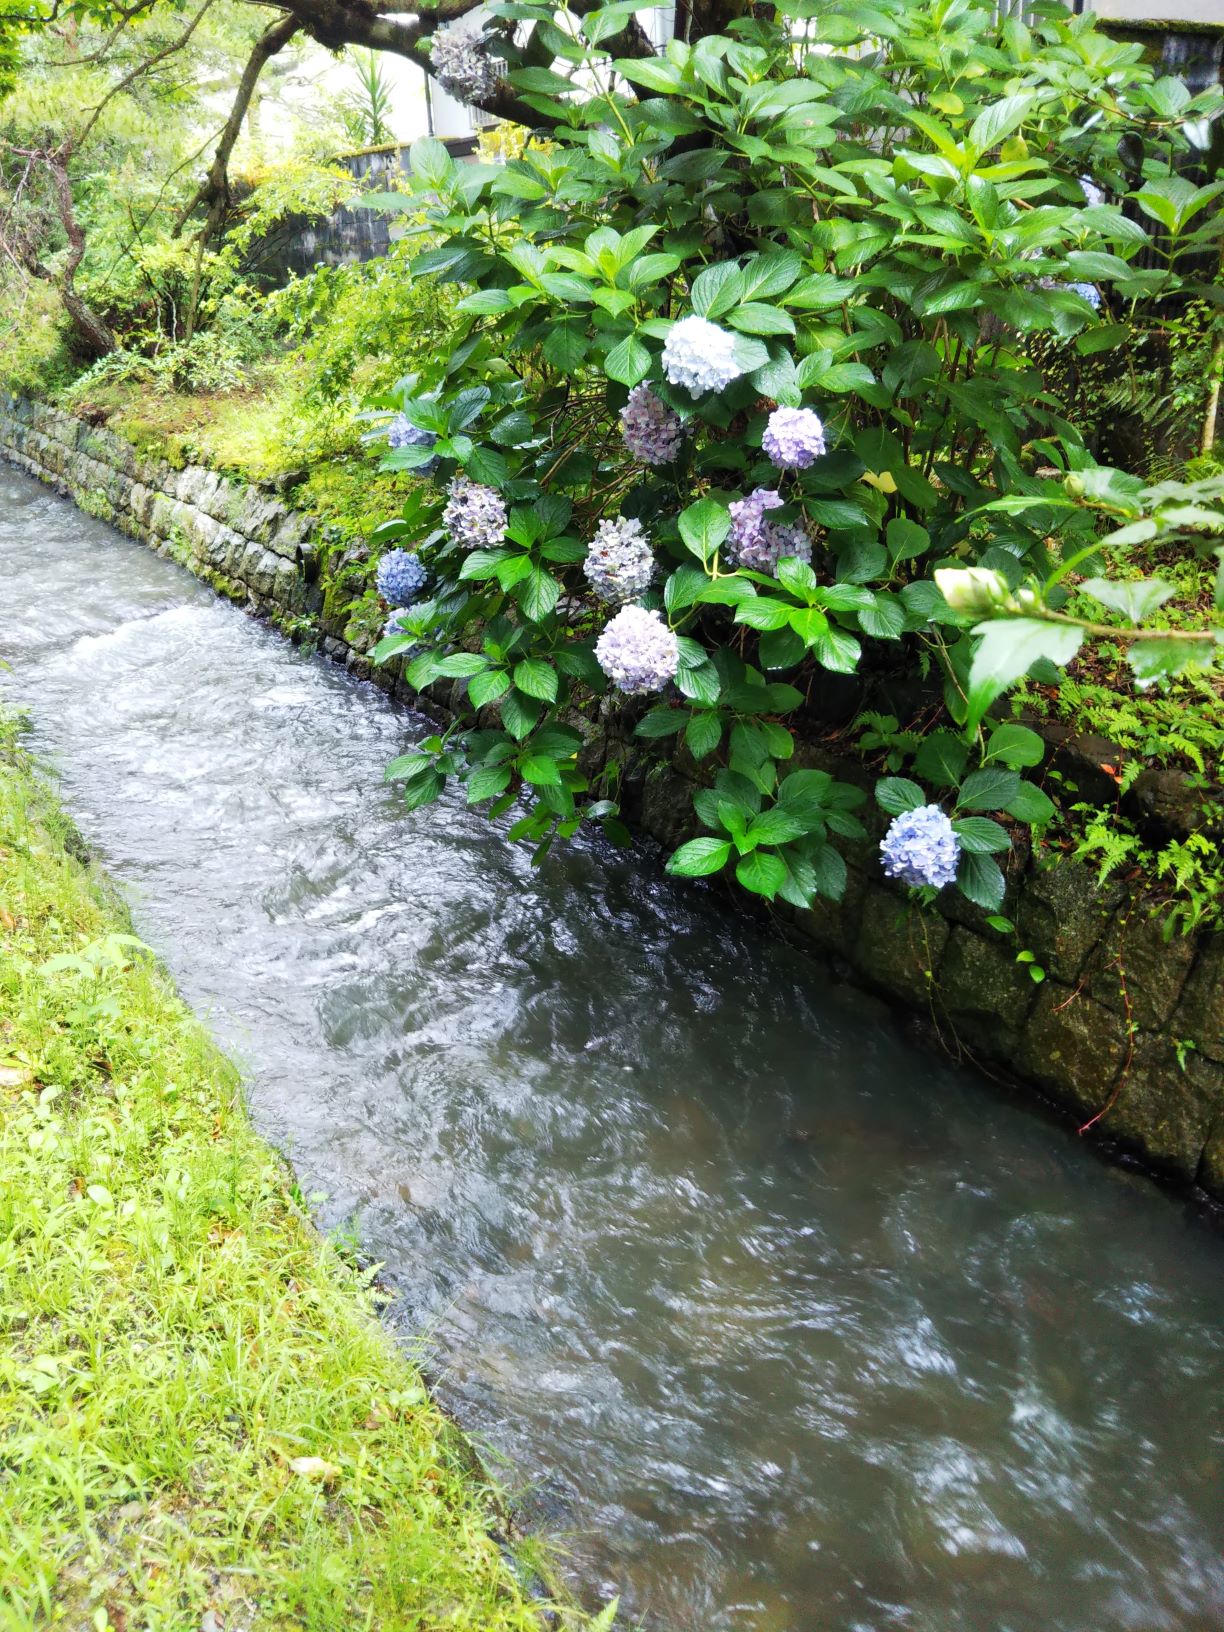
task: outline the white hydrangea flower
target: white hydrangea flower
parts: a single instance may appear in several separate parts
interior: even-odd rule
[[[596,595],[607,603],[615,605],[638,599],[649,587],[655,571],[655,561],[640,520],[618,517],[614,520],[601,520],[584,562],[584,572]]]
[[[489,55],[483,39],[469,30],[456,26],[439,30],[433,37],[430,54],[433,75],[444,89],[458,101],[469,104],[487,100],[495,94],[501,77],[497,66]]]
[[[679,650],[677,637],[662,621],[659,613],[634,605],[626,605],[607,624],[595,646],[595,656],[602,670],[619,690],[628,695],[637,695],[662,690],[676,675],[679,665]]]
[[[722,390],[743,372],[735,358],[735,336],[700,316],[690,315],[674,324],[665,341],[662,357],[664,373],[671,384],[687,388],[694,399],[705,392]]]

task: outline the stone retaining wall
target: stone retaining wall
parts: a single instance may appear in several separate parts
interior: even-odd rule
[[[963,897],[946,891],[936,912],[921,912],[881,878],[872,842],[849,847],[850,881],[844,900],[785,915],[793,928],[843,974],[922,1020],[944,1043],[1000,1077],[1026,1084],[1081,1123],[1096,1117],[1094,1131],[1168,1176],[1224,1199],[1224,936],[1163,939],[1159,925],[1120,883],[1098,886],[1091,870],[1079,863],[1036,856],[1014,863],[1006,909],[1017,934],[1001,935]],[[407,699],[403,680],[389,668],[373,671],[364,653],[346,641],[343,620],[326,615],[318,568],[316,523],[288,509],[278,495],[193,465],[180,470],[139,453],[122,438],[43,405],[0,397],[0,450],[13,464],[55,486],[87,510],[178,561],[227,596],[295,633],[312,632],[328,655]],[[614,755],[624,766],[623,804],[638,828],[670,845],[692,835],[691,779],[682,760],[661,764],[611,732],[589,745],[592,765]],[[1046,977],[1036,983],[1015,954],[1027,949]],[[862,769],[841,763],[837,773],[850,779]],[[447,701],[440,694],[425,705],[433,712]],[[824,763],[814,746],[804,762]]]

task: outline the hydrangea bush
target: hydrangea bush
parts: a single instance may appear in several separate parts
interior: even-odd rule
[[[417,511],[379,532],[422,551],[435,587],[376,652],[381,661],[411,653],[409,684],[461,680],[468,714],[394,764],[411,808],[435,798],[451,775],[495,815],[524,804],[511,833],[535,840],[539,856],[587,817],[618,831],[615,775],[591,784],[580,753],[591,722],[618,713],[645,743],[680,744],[704,780],[695,807],[705,835],[682,846],[669,865],[683,875],[730,870],[749,891],[801,905],[844,888],[843,842],[863,837],[862,791],[796,761],[797,727],[820,728],[807,699],[827,671],[864,701],[896,678],[928,688],[933,723],[907,778],[884,777],[875,794],[891,825],[881,855],[892,876],[927,891],[954,885],[992,912],[1004,897],[999,863],[1020,827],[1048,822],[1052,803],[1024,773],[1042,758],[1036,734],[986,714],[1001,685],[1065,650],[1060,576],[1099,547],[1096,513],[1064,496],[1064,480],[1094,470],[1081,430],[1033,361],[1035,336],[1089,353],[1128,348],[1133,328],[1162,322],[1218,228],[1216,196],[1171,169],[1221,100],[1155,76],[1138,49],[1041,0],[1032,24],[998,17],[993,0],[878,0],[814,17],[806,0],[653,58],[608,61],[602,47],[624,24],[616,7],[579,17],[518,0],[489,8],[537,44],[504,74],[522,102],[569,122],[504,165],[455,164],[438,141],[415,144],[409,228],[422,233],[412,272],[461,289],[450,346],[417,364],[430,391],[403,410],[429,441],[390,450],[386,467],[419,470],[432,460],[445,498],[440,525],[422,537]],[[982,628],[982,605],[949,604],[935,576],[975,572],[1005,623],[1029,627],[1002,640]]]

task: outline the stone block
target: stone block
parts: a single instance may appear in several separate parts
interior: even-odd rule
[[[1197,955],[1185,984],[1180,1001],[1169,1028],[1174,1038],[1194,1040],[1198,1054],[1214,1060],[1224,1061],[1224,935],[1199,937]]]
[[[1086,995],[1048,979],[1042,986],[1020,1037],[1016,1065],[1020,1074],[1048,1090],[1054,1098],[1087,1116],[1095,1115],[1107,1102],[1128,1050],[1125,1028],[1121,1018]]]
[[[234,524],[245,536],[262,544],[267,543],[288,513],[285,507],[278,499],[263,492],[255,487],[249,487],[245,491],[240,515]]]
[[[1159,920],[1149,916],[1143,907],[1122,907],[1110,923],[1088,962],[1090,995],[1115,1012],[1124,1013],[1129,1001],[1132,1023],[1141,1030],[1162,1029],[1176,1007],[1194,962],[1196,948],[1194,939],[1175,934],[1166,940]]]
[[[868,883],[856,908],[857,929],[850,955],[856,969],[870,985],[924,1008],[929,1007],[934,991],[934,976],[950,933],[947,923],[939,915],[924,912],[892,889]]]
[[[1126,892],[1123,885],[1109,881],[1100,886],[1092,869],[1075,861],[1061,860],[1030,874],[1021,893],[1016,918],[1021,944],[1035,953],[1036,961],[1057,979],[1074,985]]]
[[[1017,1035],[1035,1002],[1038,989],[1025,965],[1017,963],[1015,940],[997,935],[990,939],[958,924],[952,929],[937,970],[936,997],[956,1034],[978,1051],[1008,1062],[1013,1056]]]

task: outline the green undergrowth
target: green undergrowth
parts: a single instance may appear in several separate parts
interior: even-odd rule
[[[194,462],[248,482],[277,485],[291,504],[319,518],[343,545],[364,537],[385,518],[388,508],[398,508],[416,481],[411,475],[378,472],[379,452],[361,443],[361,425],[349,411],[319,409],[305,416],[300,413],[295,381],[285,379],[288,362],[251,371],[240,389],[215,392],[181,392],[134,381],[81,384],[61,394],[60,403],[68,411],[102,422],[148,457],[162,458],[179,468]]]
[[[59,1627],[103,1632],[198,1632],[201,1625],[256,1632],[277,1628],[537,1630],[543,1622],[489,1534],[497,1504],[470,1449],[427,1396],[418,1374],[379,1325],[371,1282],[317,1234],[296,1204],[289,1174],[244,1118],[237,1078],[143,948],[20,749],[13,721],[0,721],[0,1323],[0,1621],[3,1632]]]

